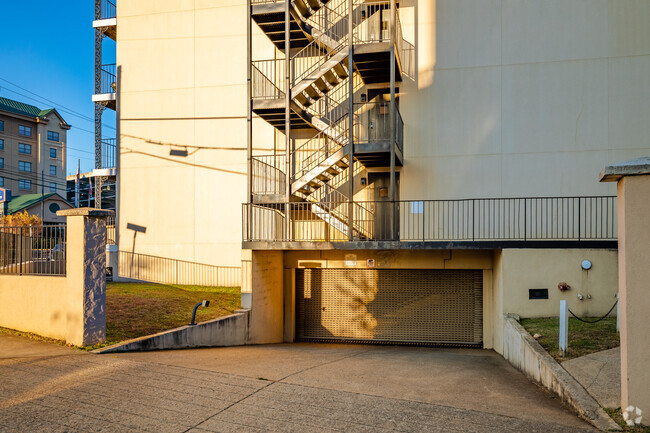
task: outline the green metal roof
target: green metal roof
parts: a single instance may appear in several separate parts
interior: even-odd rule
[[[44,200],[58,194],[54,193],[50,193],[42,194],[32,194],[22,195],[14,198],[9,202],[7,214],[12,214],[23,210],[35,204],[40,202],[42,195]]]
[[[27,104],[17,101],[6,98],[0,97],[0,111],[5,111],[20,115],[37,118],[41,118],[49,114],[54,111],[54,108],[43,110],[35,106]]]

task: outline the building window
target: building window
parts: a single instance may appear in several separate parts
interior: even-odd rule
[[[57,203],[52,203],[49,205],[49,209],[51,213],[56,214],[56,212],[60,210],[60,205]]]
[[[4,187],[4,177],[0,177],[0,187]]]
[[[4,131],[4,121],[0,120],[0,131]]]
[[[32,163],[30,162],[23,161],[19,161],[19,165],[18,166],[20,171],[29,172],[33,171],[32,170]]]
[[[56,171],[57,173],[56,167],[55,165],[50,165],[50,175],[56,176]]]
[[[0,150],[4,150],[4,139],[0,139]]]
[[[24,154],[31,154],[32,152],[32,145],[29,144],[19,143],[19,153]]]
[[[47,139],[50,141],[60,142],[59,141],[59,133],[57,132],[52,131],[48,131],[47,135]]]
[[[0,168],[4,168],[4,158],[0,158]]]
[[[56,158],[57,156],[57,149],[53,148],[50,148],[50,158]]]
[[[50,192],[56,192],[56,183],[54,182],[50,182],[49,189]],[[56,213],[56,211],[52,212],[55,213]]]
[[[19,126],[19,135],[30,137],[32,136],[32,128],[28,126],[20,125]]]
[[[19,182],[19,189],[30,190],[31,188],[31,180],[24,179],[20,179]]]

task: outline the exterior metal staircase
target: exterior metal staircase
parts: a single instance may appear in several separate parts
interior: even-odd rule
[[[361,0],[354,0],[353,41],[348,31],[348,0],[292,0],[290,7],[291,20],[289,24],[291,51],[285,50],[285,3],[273,0],[252,0],[252,18],[278,49],[283,50],[290,58],[292,80],[289,85],[286,80],[286,59],[252,61],[253,111],[280,131],[285,131],[285,94],[290,93],[290,126],[292,130],[314,130],[315,134],[291,153],[291,172],[287,177],[286,160],[279,164],[276,156],[253,157],[253,177],[266,176],[273,181],[265,183],[261,190],[253,191],[254,196],[269,196],[269,200],[259,199],[259,203],[271,202],[284,195],[287,187],[285,182],[290,182],[289,190],[292,202],[305,202],[312,214],[340,233],[351,233],[357,239],[372,239],[372,229],[364,221],[372,221],[372,211],[360,204],[352,201],[340,188],[332,187],[333,179],[343,177],[355,161],[350,159],[350,136],[354,136],[355,148],[357,141],[355,131],[358,127],[356,114],[350,115],[349,85],[363,84],[363,75],[357,62],[353,71],[349,71],[348,62],[350,43],[364,42],[364,35],[372,41],[381,37],[382,14],[390,2],[375,2],[371,5]],[[351,214],[355,215],[351,224],[348,219]],[[377,29],[368,31],[370,23]],[[402,65],[398,63],[398,69],[402,71]],[[365,64],[362,70],[369,70]],[[350,116],[354,124],[350,125]]]

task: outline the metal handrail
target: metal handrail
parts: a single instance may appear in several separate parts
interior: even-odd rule
[[[284,194],[286,191],[286,176],[283,169],[285,164],[286,159],[284,155],[260,155],[252,157],[252,177],[253,181],[252,190],[252,194]]]

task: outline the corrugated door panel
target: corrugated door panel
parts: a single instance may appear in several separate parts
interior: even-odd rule
[[[437,343],[463,343],[478,344],[482,342],[482,271],[469,270],[357,269],[296,269],[296,330],[298,338],[309,339],[337,339]]]

